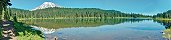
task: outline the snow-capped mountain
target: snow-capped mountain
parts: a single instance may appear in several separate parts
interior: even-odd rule
[[[51,8],[52,6],[52,8],[55,7],[61,7],[61,6],[54,4],[56,3],[48,2],[44,2],[43,4],[39,6],[34,9],[30,10],[33,11],[39,9]]]

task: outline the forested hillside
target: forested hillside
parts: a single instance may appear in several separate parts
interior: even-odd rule
[[[26,10],[21,9],[11,8],[12,13],[16,13],[18,19],[19,18],[81,18],[86,17],[101,18],[107,18],[122,17],[135,17],[133,18],[142,17],[149,17],[144,15],[138,14],[133,14],[135,13],[130,14],[126,13],[123,13],[119,11],[113,10],[104,10],[96,8],[59,8],[55,7],[57,8],[49,8],[32,11]]]
[[[152,16],[155,18],[171,18],[171,10],[169,10],[169,11],[161,13],[157,13],[159,14]]]

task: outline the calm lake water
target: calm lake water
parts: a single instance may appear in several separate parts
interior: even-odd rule
[[[166,29],[167,27],[167,25],[161,21],[152,20],[148,19],[50,19],[42,20],[39,19],[35,20],[22,20],[21,22],[28,24],[33,25],[34,28],[39,30],[43,32],[44,32],[44,33],[46,37],[46,39],[51,39],[58,36],[59,40],[166,40],[163,36],[162,31]]]

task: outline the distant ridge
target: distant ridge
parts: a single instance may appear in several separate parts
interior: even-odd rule
[[[44,2],[43,4],[31,10],[32,11],[39,9],[51,8],[56,7],[61,7],[61,6],[54,4],[56,3],[50,2]]]

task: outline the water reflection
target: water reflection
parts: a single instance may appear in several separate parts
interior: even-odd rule
[[[68,28],[60,29],[60,31],[53,33],[53,35],[57,34],[56,36],[58,36],[60,38],[65,38],[65,40],[166,40],[164,39],[163,39],[161,31],[162,30],[164,29],[164,26],[160,25],[159,23],[155,23],[151,20],[147,21],[149,20],[143,20],[145,21],[133,22],[134,23],[130,22],[126,22],[114,25],[106,25],[95,27],[86,27],[72,28]],[[152,29],[145,29],[147,28],[151,27],[150,28]],[[61,34],[58,34],[59,32]],[[155,29],[156,28],[158,29]]]
[[[160,23],[165,26],[166,29],[163,31],[163,37],[168,38],[170,40],[171,40],[171,20],[154,20],[159,23]]]
[[[34,25],[47,28],[59,29],[60,28],[65,28],[78,27],[94,27],[104,25],[112,25],[121,23],[126,22],[133,22],[131,23],[136,22],[137,22],[145,20],[150,20],[148,19],[46,19],[42,20],[38,19],[37,20],[35,19],[33,20],[23,20],[19,22],[23,22],[27,24]]]
[[[41,27],[34,26],[32,25],[30,26],[34,28],[32,29],[36,29],[41,31],[45,34],[50,34],[58,30],[54,29],[50,29]]]
[[[148,19],[51,19],[39,20],[41,19],[37,20],[35,19],[33,20],[23,20],[19,22],[21,22],[28,23],[26,24],[34,25],[33,27],[38,29],[42,31],[43,32],[45,32],[46,36],[49,36],[46,38],[53,38],[57,36],[63,40],[63,39],[68,40],[126,40],[124,39],[133,40],[140,40],[138,39],[147,40],[166,40],[161,36],[164,36],[166,38],[171,38],[167,36],[169,35],[162,34],[162,33],[160,32],[164,30],[164,33],[168,34],[169,33],[170,33],[170,27],[168,26],[171,26],[170,23],[170,21],[163,21],[153,20],[155,21]],[[36,26],[40,26],[41,27],[36,27]],[[167,28],[166,30],[163,29]],[[167,30],[168,28],[169,30]]]

